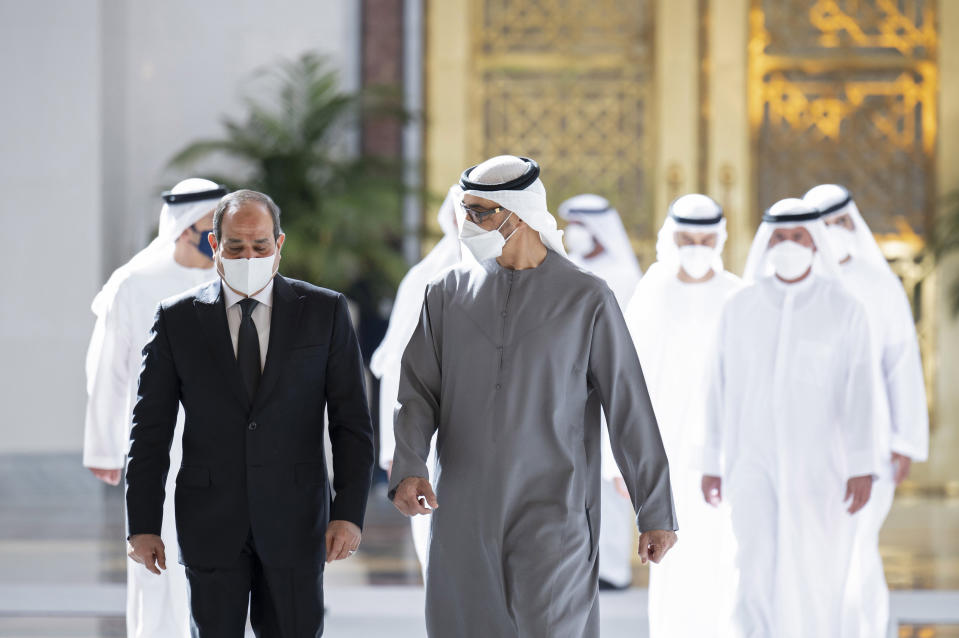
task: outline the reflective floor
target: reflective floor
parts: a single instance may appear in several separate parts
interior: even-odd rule
[[[102,486],[80,466],[79,455],[0,456],[0,637],[66,637],[125,636],[123,614],[125,571],[122,512],[122,489]],[[381,485],[371,497],[363,548],[354,558],[328,567],[326,581],[330,610],[326,636],[389,636],[396,638],[423,636],[421,580],[406,521],[387,503]],[[893,604],[912,609],[936,609],[957,599],[928,598],[928,591],[959,590],[959,497],[916,493],[899,496],[882,535],[882,547],[889,583],[896,590]],[[627,592],[603,595],[603,637],[645,637],[645,602],[646,568],[634,564],[635,587]],[[898,635],[903,638],[959,638],[959,626],[903,625]]]

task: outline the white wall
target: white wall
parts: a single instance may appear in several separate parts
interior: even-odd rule
[[[241,85],[253,70],[313,48],[331,54],[349,88],[358,85],[359,17],[357,0],[283,0],[267,3],[250,0],[163,1],[87,0],[48,2],[0,1],[0,76],[3,80],[0,119],[0,215],[5,270],[0,277],[0,452],[80,451],[85,400],[83,360],[93,320],[88,305],[109,272],[145,244],[160,212],[157,194],[178,176],[163,170],[170,156],[194,138],[219,135],[221,115],[241,112]]]
[[[4,266],[0,288],[0,424],[0,451],[79,448],[84,400],[82,369],[85,344],[93,321],[88,306],[100,278],[100,185],[99,12],[97,3],[33,3],[1,0],[0,5],[0,77],[3,81],[0,117],[0,214]]]
[[[115,100],[122,102],[116,121],[108,123],[105,172],[108,183],[123,184],[105,203],[109,222],[124,229],[122,242],[106,246],[106,266],[111,269],[128,258],[154,228],[159,213],[158,194],[184,175],[165,170],[169,158],[192,140],[220,135],[222,116],[244,113],[241,97],[250,92],[245,86],[254,72],[282,59],[294,58],[306,50],[318,50],[332,57],[347,88],[359,85],[359,0],[284,0],[269,2],[258,0],[165,0],[161,2],[131,2],[108,0],[113,24],[105,25],[104,100],[108,109]]]

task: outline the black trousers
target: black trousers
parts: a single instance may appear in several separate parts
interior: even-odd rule
[[[201,568],[186,566],[191,614],[191,633],[194,638],[243,638],[248,606],[252,628],[257,638],[319,638],[323,632],[323,568],[313,565],[296,568],[274,568],[263,564],[258,557],[251,534],[236,564],[228,568]]]

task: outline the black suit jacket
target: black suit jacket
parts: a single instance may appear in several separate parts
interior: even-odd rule
[[[359,347],[342,294],[276,275],[274,283],[269,349],[256,397],[249,397],[237,365],[227,322],[220,280],[160,303],[149,343],[144,349],[137,401],[134,407],[126,491],[129,534],[160,534],[165,483],[179,402],[184,406],[183,461],[176,480],[175,504],[181,563],[195,567],[226,567],[234,564],[251,530],[260,560],[273,567],[321,566],[325,560],[325,531],[329,520],[349,520],[362,528],[374,461],[373,434],[364,386],[364,372]],[[331,500],[324,450],[324,408],[328,409],[335,495]]]

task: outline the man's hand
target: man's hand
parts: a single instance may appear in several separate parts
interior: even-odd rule
[[[160,536],[152,534],[135,534],[128,539],[127,555],[136,562],[142,564],[151,572],[160,575],[162,570],[166,570],[165,555],[165,549],[164,544]]]
[[[849,514],[854,514],[863,508],[870,499],[873,480],[872,475],[865,475],[850,478],[847,483],[847,490],[844,498],[844,502],[853,499],[848,510]]]
[[[892,454],[892,461],[894,465],[894,481],[897,486],[901,484],[904,479],[908,476],[911,466],[911,458],[907,456],[894,452]]]
[[[118,485],[121,477],[122,469],[89,468],[90,470],[96,478],[112,486]]]
[[[677,541],[677,536],[674,531],[664,530],[652,530],[644,532],[640,535],[638,552],[643,565],[650,561],[658,564],[669,550],[674,546]]]
[[[325,538],[326,544],[327,563],[348,558],[359,548],[362,538],[361,530],[356,524],[343,520],[333,520],[328,525]]]
[[[704,475],[701,484],[702,493],[706,502],[714,507],[718,507],[722,500],[721,485],[722,481],[720,476]]]
[[[407,516],[413,516],[418,514],[427,515],[439,507],[436,497],[428,479],[420,477],[407,477],[398,486],[393,499],[394,506],[402,513]]]

